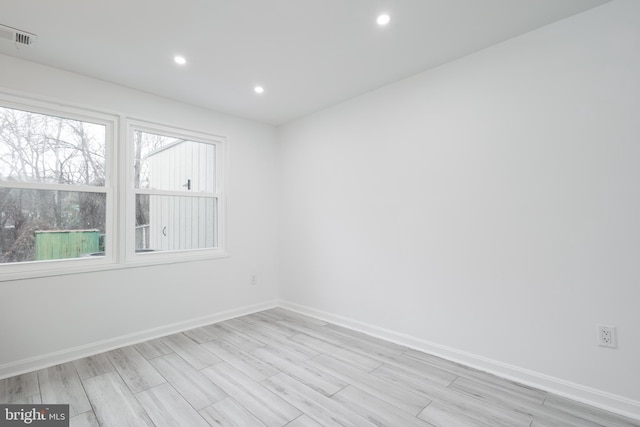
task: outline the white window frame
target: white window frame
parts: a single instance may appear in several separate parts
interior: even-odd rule
[[[104,125],[106,130],[105,165],[105,186],[73,185],[0,181],[0,187],[34,189],[99,192],[106,194],[105,245],[105,255],[101,256],[54,260],[7,263],[0,264],[0,282],[24,279],[119,269],[176,262],[185,262],[228,257],[227,246],[227,204],[225,192],[225,181],[228,149],[226,137],[169,126],[81,107],[65,105],[51,100],[45,101],[25,95],[0,92],[0,106],[42,114]],[[133,177],[134,153],[133,130],[183,138],[196,142],[212,144],[216,146],[215,165],[216,171],[214,196],[217,200],[217,246],[213,248],[155,252],[139,254],[135,252],[135,190]]]
[[[117,198],[116,183],[118,174],[117,163],[117,140],[118,120],[117,116],[94,111],[55,104],[13,96],[8,94],[0,93],[0,105],[7,108],[98,124],[105,126],[105,186],[77,185],[68,185],[62,184],[0,181],[0,187],[11,188],[53,190],[102,193],[106,195],[105,242],[105,252],[104,256],[37,261],[31,261],[0,264],[0,281],[64,274],[75,273],[108,268],[116,263],[116,243],[118,239],[115,223],[117,208]]]
[[[127,119],[127,158],[126,163],[127,167],[126,202],[127,209],[126,216],[126,245],[125,254],[126,264],[135,265],[163,264],[169,262],[192,261],[206,259],[226,257],[226,202],[224,194],[225,165],[226,161],[226,138],[221,136],[198,132],[136,119]],[[193,196],[192,194],[184,192],[169,194],[165,191],[138,189],[134,188],[134,168],[135,158],[134,131],[139,131],[214,145],[215,149],[215,189],[212,195],[217,201],[216,226],[216,247],[211,248],[135,253],[135,198],[137,194],[185,196]]]

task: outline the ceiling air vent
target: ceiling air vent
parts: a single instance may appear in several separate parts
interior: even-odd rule
[[[37,39],[36,35],[20,30],[11,27],[0,25],[0,39],[7,40],[16,44],[16,47],[26,46],[30,46],[34,45]]]

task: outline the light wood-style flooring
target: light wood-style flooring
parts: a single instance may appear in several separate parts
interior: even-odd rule
[[[442,426],[446,427],[469,426],[547,427],[552,426],[640,426],[637,422],[444,360],[430,355],[278,308],[199,328],[0,381],[0,403],[70,403],[71,426],[184,426],[188,427],[227,426],[294,426]]]

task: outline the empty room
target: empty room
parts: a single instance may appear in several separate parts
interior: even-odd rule
[[[574,427],[591,426],[640,426],[640,0],[197,0],[173,1],[0,0],[0,426],[439,426]]]

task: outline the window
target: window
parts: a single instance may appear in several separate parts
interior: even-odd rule
[[[0,280],[103,269],[123,268],[133,264],[151,264],[225,256],[223,177],[225,138],[128,119],[126,129],[118,126],[118,117],[21,99],[0,93]],[[117,138],[119,128],[123,133]]]
[[[112,197],[109,172],[109,158],[112,141],[113,121],[99,116],[90,117],[69,111],[52,111],[42,108],[2,102],[0,106],[0,266],[37,261],[70,260],[98,255],[104,258],[111,248],[112,230],[110,225]]]
[[[132,172],[132,197],[134,224],[133,241],[129,241],[129,256],[134,255],[134,259],[150,258],[161,253],[171,253],[171,257],[181,256],[185,251],[191,256],[199,251],[210,254],[222,252],[222,239],[220,213],[222,205],[220,190],[223,145],[222,138],[139,122],[130,122],[129,133],[133,151]]]

